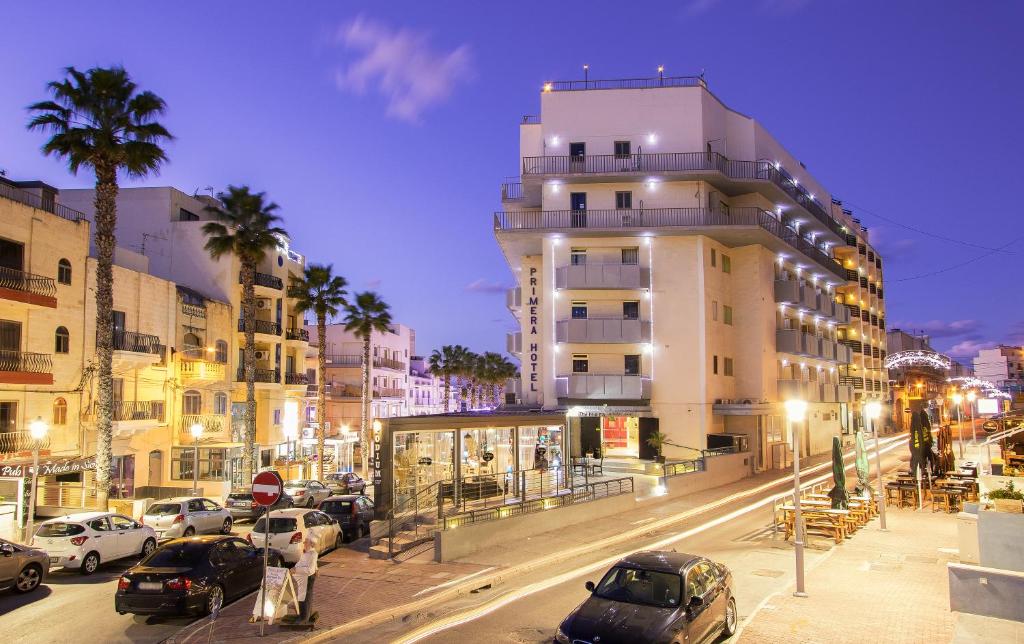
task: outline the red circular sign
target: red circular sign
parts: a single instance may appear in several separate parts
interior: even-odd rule
[[[271,506],[282,496],[283,483],[279,475],[274,471],[267,471],[258,474],[253,480],[252,489],[252,495],[255,502],[264,506]]]

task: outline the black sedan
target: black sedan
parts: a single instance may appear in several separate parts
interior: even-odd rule
[[[254,521],[263,515],[267,508],[254,501],[252,491],[240,491],[230,493],[226,500],[225,506],[231,515],[233,521],[244,519],[250,519]],[[292,497],[282,491],[281,497],[271,506],[272,510],[286,509],[294,506],[294,501]]]
[[[358,495],[351,494],[330,496],[319,504],[318,509],[337,521],[346,539],[360,538],[369,533],[369,526],[374,514],[374,506],[369,497]]]
[[[720,635],[729,636],[735,634],[737,627],[736,603],[732,593],[732,575],[726,567],[700,556],[674,552],[644,551],[625,557],[609,570],[597,585],[588,581],[585,588],[592,594],[563,621],[556,632],[555,641],[561,644],[581,641],[605,644],[662,643],[688,642],[694,644],[710,641]]]
[[[366,486],[366,481],[356,474],[352,472],[335,472],[327,475],[323,483],[330,489],[333,494],[365,494]]]
[[[226,602],[259,588],[262,577],[263,551],[237,536],[205,535],[170,540],[120,577],[115,598],[115,608],[119,614],[130,613],[152,615],[203,615],[218,609]],[[269,566],[281,566],[283,561],[279,553],[271,550],[269,554]]]

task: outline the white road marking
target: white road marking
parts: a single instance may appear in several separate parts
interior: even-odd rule
[[[447,582],[421,590],[412,596],[415,597],[423,594],[459,583],[463,582],[469,579],[485,573],[495,569],[493,566],[459,578],[453,579]]]

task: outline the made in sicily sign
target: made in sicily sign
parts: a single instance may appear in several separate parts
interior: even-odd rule
[[[76,473],[95,469],[96,465],[95,456],[87,458],[57,461],[49,463],[40,463],[39,468],[39,475],[43,476]],[[22,477],[31,476],[32,472],[31,464],[0,465],[0,477]]]

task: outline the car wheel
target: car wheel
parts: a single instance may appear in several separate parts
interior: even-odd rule
[[[36,589],[42,581],[42,568],[36,564],[30,564],[21,571],[16,581],[14,588],[15,592],[20,593],[26,593]]]
[[[222,588],[218,585],[212,585],[208,591],[205,607],[206,614],[210,614],[218,610],[223,606],[224,600],[224,593]]]
[[[307,501],[306,507],[311,510],[314,506],[314,500],[311,496]]]
[[[344,538],[345,536],[343,531],[339,531],[336,538],[334,549],[338,549],[344,546]]]
[[[726,637],[731,637],[737,632],[737,623],[738,619],[735,598],[730,597],[725,610],[725,626],[722,634]]]
[[[96,571],[100,563],[100,559],[99,554],[93,551],[88,553],[83,559],[79,571],[83,575],[91,575]]]
[[[153,553],[157,547],[156,540],[151,538],[145,540],[142,548],[141,555],[142,557],[146,557]]]
[[[226,518],[224,521],[221,532],[224,534],[230,534],[232,527],[232,522],[231,518]]]
[[[183,537],[190,537],[195,535],[196,531],[194,527],[190,526],[185,529],[183,533]]]
[[[363,527],[361,523],[359,523],[356,528],[354,540],[360,540],[364,535]]]

